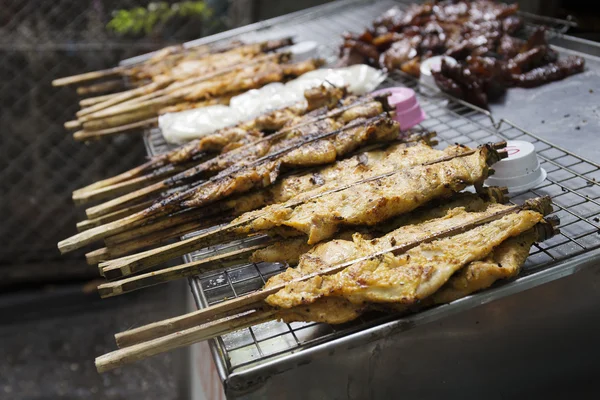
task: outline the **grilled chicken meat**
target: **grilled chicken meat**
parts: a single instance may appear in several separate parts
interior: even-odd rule
[[[173,91],[173,96],[182,98],[187,101],[196,101],[216,96],[221,96],[233,92],[246,91],[252,89],[259,88],[269,83],[285,81],[316,69],[322,65],[322,60],[310,59],[308,60],[290,64],[282,64],[276,61],[266,61],[258,64],[245,67],[201,82],[193,85],[184,87]]]
[[[188,143],[160,156],[154,157],[168,163],[177,164],[188,161],[194,156],[203,152],[224,152],[259,139],[263,136],[263,132],[277,131],[283,127],[287,121],[306,114],[316,109],[327,108],[332,108],[346,95],[345,90],[329,86],[320,86],[306,91],[304,95],[306,101],[295,105],[263,114],[252,120],[243,122],[235,126],[221,129],[212,134]]]
[[[429,165],[416,166],[378,179],[365,182],[343,189],[329,192],[309,201],[296,204],[293,199],[285,203],[266,207],[239,217],[234,223],[249,221],[238,229],[239,233],[247,234],[263,231],[273,231],[287,235],[306,235],[309,245],[331,237],[343,226],[367,225],[371,226],[398,215],[409,212],[435,199],[449,196],[470,185],[482,183],[488,176],[489,166],[500,159],[499,154],[490,146],[482,146],[472,154]]]
[[[450,146],[443,150],[436,150],[421,141],[414,143],[402,143],[394,144],[386,148],[364,152],[350,158],[338,161],[329,166],[306,173],[293,175],[283,178],[273,186],[247,194],[242,197],[225,201],[223,207],[235,210],[234,214],[238,214],[276,203],[283,203],[293,198],[297,200],[301,198],[315,195],[340,186],[383,174],[464,153],[471,150],[463,146]]]
[[[488,256],[481,260],[472,262],[456,273],[435,293],[425,303],[440,304],[447,303],[489,287],[498,280],[507,279],[517,276],[521,267],[525,262],[529,254],[531,246],[536,242],[541,241],[539,229],[531,229],[502,243],[491,252]]]
[[[425,308],[436,305],[447,303],[488,288],[497,281],[512,278],[518,275],[520,269],[529,255],[530,247],[535,243],[547,239],[546,233],[542,223],[519,235],[508,239],[500,244],[487,256],[483,260],[471,262],[450,277],[448,281],[434,293],[422,301],[417,309]],[[287,309],[279,309],[278,317],[286,322],[305,321],[323,322],[333,324],[338,324],[352,321],[364,313],[371,310],[401,313],[409,311],[413,311],[414,307],[401,304],[391,304],[371,303],[358,305],[340,297],[323,297],[308,305],[298,306]]]
[[[343,231],[336,235],[336,239],[351,240],[354,233],[358,231],[363,239],[370,239],[379,233],[384,234],[403,226],[420,224],[426,221],[443,217],[451,210],[461,208],[468,212],[479,212],[485,210],[490,204],[505,201],[502,191],[495,188],[488,188],[479,194],[465,193],[459,193],[444,201],[439,204],[433,204],[422,207],[410,213],[402,215],[384,223],[365,229]],[[303,254],[308,252],[313,246],[306,243],[305,237],[285,239],[254,252],[250,258],[251,262],[284,262],[290,265],[296,265]]]
[[[251,164],[240,168],[239,164],[232,167],[236,172],[227,170],[223,171],[226,176],[212,180],[194,190],[193,198],[184,202],[184,206],[191,207],[198,207],[235,194],[245,192],[255,188],[266,187],[273,184],[281,171],[301,167],[328,164],[366,144],[396,140],[399,138],[400,132],[398,124],[385,115],[368,119],[364,118],[357,118],[347,125],[340,127],[338,121],[344,120],[344,113],[339,120],[324,120],[312,126],[318,129],[317,136],[323,132],[334,132],[338,129],[338,133],[323,139],[307,142],[311,134],[299,136],[283,145],[274,146],[270,153],[276,155],[281,152],[280,156],[269,157],[256,165]],[[375,102],[371,111],[379,111],[382,104]],[[285,150],[291,146],[291,151]]]
[[[207,46],[200,46],[186,50],[176,46],[164,49],[143,64],[125,71],[126,75],[133,80],[144,80],[151,79],[157,81],[168,78],[184,79],[192,75],[206,74],[231,65],[252,59],[257,56],[277,49],[292,44],[291,38],[269,41],[260,43],[244,44],[233,42],[221,51],[212,52],[211,48]]]
[[[463,295],[487,286],[501,276],[492,267],[491,263],[506,261],[513,273],[524,260],[523,254],[516,247],[526,246],[539,237],[530,230],[542,220],[543,215],[538,211],[526,210],[511,213],[486,224],[477,226],[463,233],[419,245],[399,255],[390,253],[354,263],[341,272],[331,275],[320,275],[302,282],[289,282],[305,275],[320,271],[337,264],[373,254],[401,244],[423,239],[457,226],[489,216],[509,207],[497,204],[488,204],[483,211],[469,212],[462,207],[451,209],[442,217],[417,224],[404,226],[380,238],[365,240],[360,234],[354,235],[353,240],[336,240],[316,246],[302,257],[297,268],[291,269],[270,279],[265,287],[286,283],[286,287],[266,299],[269,305],[281,309],[283,318],[297,318],[300,313],[304,320],[324,320],[339,323],[363,312],[373,303],[378,307],[390,307],[401,310],[432,295],[442,288],[442,295],[430,301],[435,303],[449,300],[458,295]],[[548,212],[548,204],[543,201],[539,206],[539,211]],[[341,312],[330,314],[324,310],[339,307]],[[467,265],[465,272],[452,276]],[[518,237],[516,242],[507,240]]]

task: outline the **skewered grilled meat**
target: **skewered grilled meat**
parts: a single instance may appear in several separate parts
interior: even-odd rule
[[[231,174],[227,170],[223,172],[228,175],[221,179],[217,179],[196,190],[192,198],[184,202],[185,206],[198,207],[218,200],[236,193],[245,192],[253,188],[265,187],[274,183],[281,171],[302,166],[312,166],[332,163],[338,158],[353,151],[365,144],[395,140],[399,138],[400,133],[398,124],[386,116],[370,118],[358,118],[342,128],[337,128],[340,132],[329,137],[307,143],[306,136],[301,136],[291,141],[286,147],[292,146],[297,147],[271,160],[266,160],[255,166],[243,167],[240,171],[238,166],[231,167],[237,170]],[[333,121],[321,121],[330,126],[320,131],[337,131]],[[377,106],[370,109],[372,111],[379,111],[380,103],[372,103]],[[274,146],[272,154],[277,154],[280,146]]]
[[[314,133],[306,128],[313,124],[303,125],[281,133],[292,134],[287,145],[273,139],[282,139],[285,135],[272,135],[267,140],[258,142],[250,146],[257,148],[251,152],[257,157],[250,163],[243,163],[250,157],[244,156],[240,160],[239,156],[249,149],[245,147],[228,153],[206,165],[192,169],[163,182],[157,186],[153,185],[120,202],[109,202],[100,208],[87,209],[88,217],[94,218],[117,209],[130,200],[135,201],[137,197],[156,192],[180,183],[184,183],[190,178],[218,168],[228,162],[232,164],[240,162],[237,167],[214,176],[208,181],[154,203],[151,207],[113,222],[80,233],[59,243],[59,248],[63,251],[69,251],[102,238],[116,234],[141,225],[144,220],[168,214],[184,207],[180,202],[191,198],[194,194],[207,195],[200,201],[212,201],[256,187],[267,186],[278,173],[278,162],[285,157],[286,166],[315,165],[315,158],[303,153],[303,149],[311,148],[321,151],[317,163],[332,162],[335,156],[348,153],[362,145],[377,140],[390,141],[398,138],[399,130],[396,123],[386,118],[384,114],[368,120],[372,125],[368,127],[359,127],[364,123],[356,120],[334,131],[318,129]],[[387,109],[386,97],[382,97],[377,101],[370,101],[370,106],[362,105],[373,98],[367,97],[356,104],[366,113]],[[335,117],[342,121],[346,118],[342,112],[354,107],[350,106],[332,111],[317,121],[314,125],[326,124],[331,125],[341,123],[329,117]],[[266,172],[265,180],[254,178]],[[267,152],[271,153],[261,159],[256,159]],[[228,181],[233,184],[227,186],[222,183]],[[203,187],[212,190],[202,192]]]
[[[479,194],[465,193],[459,193],[444,201],[439,204],[433,204],[422,207],[410,213],[401,215],[385,223],[364,229],[344,231],[336,235],[337,240],[351,241],[353,233],[358,232],[363,239],[372,239],[379,233],[383,234],[403,226],[420,224],[429,220],[441,218],[453,209],[463,208],[467,212],[482,212],[491,204],[505,201],[503,192],[494,188],[488,188]],[[284,262],[290,265],[296,265],[303,254],[308,252],[313,246],[307,244],[305,238],[287,238],[254,252],[251,257],[251,262]],[[330,241],[327,246],[335,246],[334,241]],[[352,256],[349,252],[348,257]]]
[[[376,130],[373,126],[353,129],[351,125],[343,125],[347,120],[357,126],[363,124],[366,118],[376,116],[385,110],[381,102],[373,100],[364,104],[359,104],[332,118],[324,118],[314,121],[315,114],[327,112],[326,106],[297,118],[292,117],[287,123],[293,124],[288,130],[220,155],[185,171],[136,192],[131,193],[88,210],[88,216],[92,217],[96,216],[97,211],[106,212],[142,197],[174,187],[200,181],[220,172],[217,176],[212,177],[210,181],[202,183],[191,189],[162,200],[151,211],[158,207],[163,209],[167,206],[178,210],[180,201],[190,199],[184,206],[199,206],[203,200],[208,203],[231,194],[249,190],[253,187],[251,182],[259,179],[257,173],[268,174],[270,180],[274,181],[280,168],[317,165],[335,161],[336,154],[341,155],[351,151],[362,144],[375,140],[393,140],[399,136],[398,128],[383,135],[377,134],[384,131],[380,125]],[[312,138],[328,132],[335,133],[337,129],[341,131],[321,141],[306,142]],[[262,157],[272,157],[251,169],[249,165]],[[269,185],[268,180],[264,180],[263,185]],[[241,186],[250,185],[246,188]]]
[[[122,182],[129,180],[153,170],[169,165],[176,166],[193,161],[206,153],[220,152],[225,153],[234,149],[258,140],[265,134],[278,130],[284,126],[286,122],[296,117],[304,115],[316,109],[333,108],[346,95],[345,90],[329,86],[316,87],[305,91],[305,101],[291,106],[261,115],[252,120],[243,122],[234,126],[221,129],[211,134],[183,145],[175,149],[154,157],[147,162],[131,170],[111,178],[100,181],[74,192],[72,197],[76,201],[85,201],[93,198],[110,197],[112,187]]]
[[[562,80],[563,79],[574,74],[583,72],[585,64],[583,58],[572,56],[565,59],[533,69],[523,74],[511,77],[515,86],[530,88],[539,86],[552,81]]]
[[[298,319],[299,314],[303,320],[324,320],[337,323],[355,318],[374,303],[401,309],[427,298],[443,287],[442,295],[437,298],[433,298],[433,302],[446,301],[457,295],[456,287],[462,295],[490,284],[493,279],[486,279],[486,270],[494,259],[511,260],[511,271],[515,271],[524,259],[522,253],[514,248],[515,242],[505,242],[524,233],[533,236],[520,237],[516,244],[519,248],[537,237],[537,233],[530,234],[532,228],[542,221],[543,214],[550,211],[548,198],[532,205],[536,210],[524,210],[507,214],[500,218],[455,235],[419,245],[397,255],[390,253],[356,262],[335,275],[320,275],[301,282],[290,282],[300,277],[324,270],[330,266],[389,249],[398,244],[407,243],[443,232],[451,227],[465,224],[511,208],[497,204],[488,205],[483,211],[469,212],[462,208],[451,209],[445,216],[413,225],[406,225],[380,238],[365,241],[360,235],[355,235],[352,241],[337,240],[319,245],[302,257],[298,266],[272,278],[267,282],[267,288],[285,283],[285,288],[267,298],[268,305],[283,309],[282,317],[288,320]],[[341,307],[340,313],[322,312],[333,307]],[[464,273],[449,278],[464,266],[468,268]],[[547,232],[544,226],[538,232]],[[322,304],[323,299],[333,300]],[[318,306],[313,313],[313,303]]]
[[[533,228],[501,243],[487,256],[483,260],[471,262],[450,277],[446,283],[419,304],[419,309],[450,302],[488,288],[497,281],[513,278],[518,275],[521,267],[529,255],[530,247],[536,242],[541,242],[549,237],[544,226],[551,224],[542,222]],[[416,307],[402,304],[384,304],[378,303],[354,304],[343,297],[321,297],[311,304],[293,307],[289,309],[278,309],[278,317],[288,323],[299,321],[311,321],[338,324],[354,320],[364,313],[370,310],[400,312],[412,311]]]
[[[342,185],[390,172],[418,165],[445,157],[464,153],[470,149],[460,146],[451,146],[442,151],[433,149],[423,142],[394,144],[384,149],[368,151],[344,160],[339,161],[329,166],[311,172],[289,176],[282,179],[273,186],[247,194],[242,197],[225,201],[223,205],[240,213],[256,209],[269,204],[285,202],[293,198],[304,197],[329,190]]]
[[[254,218],[237,230],[242,233],[249,233],[272,230],[287,235],[307,235],[309,245],[331,237],[343,226],[362,225],[374,225],[392,217],[408,212],[437,198],[449,196],[472,184],[479,184],[488,177],[489,166],[500,159],[500,155],[490,146],[483,146],[472,154],[428,165],[418,166],[377,179],[357,184],[345,189],[332,191],[297,205],[293,199],[283,204],[271,206],[246,214],[234,221],[238,223]]]
[[[205,137],[195,140],[169,152],[155,157],[155,159],[161,159],[168,163],[181,163],[202,152],[209,151],[225,151],[239,146],[239,142],[234,139],[246,134],[258,139],[265,132],[276,131],[282,129],[286,123],[295,117],[301,116],[311,111],[325,107],[331,109],[346,95],[345,90],[329,86],[321,86],[305,91],[306,104],[302,103],[263,114],[252,120],[243,122],[233,127],[225,128]]]
[[[201,218],[211,218],[205,222],[210,224],[214,215],[224,215],[234,217],[243,213],[271,204],[283,202],[308,192],[324,191],[340,185],[352,183],[360,179],[438,159],[445,156],[467,151],[467,149],[460,146],[449,147],[444,151],[431,149],[425,142],[436,143],[431,139],[432,133],[414,134],[407,138],[407,143],[400,143],[394,144],[384,149],[376,149],[364,152],[352,157],[336,162],[330,166],[323,167],[303,173],[296,173],[282,178],[272,186],[245,194],[232,199],[220,202],[207,209],[185,212],[168,218],[174,228],[170,234],[162,230],[160,238],[164,240],[197,230],[206,225],[202,223]],[[158,221],[153,224],[146,225],[135,230],[106,239],[105,243],[110,247],[116,243],[120,243],[134,239],[137,247],[131,250],[138,250],[142,247],[137,245],[143,236],[160,230],[162,222]],[[127,254],[119,251],[118,256]]]

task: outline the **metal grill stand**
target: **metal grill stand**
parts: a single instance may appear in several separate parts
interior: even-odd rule
[[[503,119],[495,122],[492,114],[438,92],[423,90],[413,78],[402,73],[393,73],[382,86],[409,86],[417,91],[419,101],[428,118],[420,126],[437,132],[441,149],[455,142],[469,146],[509,139],[525,140],[534,144],[543,167],[548,173],[547,179],[540,187],[512,199],[517,204],[528,198],[549,195],[561,220],[561,234],[539,245],[534,246],[520,276],[512,281],[499,284],[487,291],[411,316],[400,318],[392,316],[369,320],[363,319],[341,326],[312,323],[284,323],[272,321],[223,336],[211,342],[212,352],[227,393],[231,397],[256,398],[287,392],[287,398],[366,398],[370,396],[388,398],[401,390],[420,398],[436,398],[447,389],[460,390],[467,397],[502,393],[496,387],[491,391],[485,380],[510,368],[513,386],[502,389],[508,393],[519,388],[521,394],[531,388],[517,379],[525,364],[544,368],[545,358],[526,345],[532,340],[516,341],[513,337],[521,337],[520,326],[550,328],[557,320],[548,318],[551,307],[567,310],[581,304],[581,300],[555,304],[557,290],[585,293],[590,302],[600,297],[596,286],[600,278],[586,269],[586,274],[577,274],[577,286],[567,279],[541,286],[535,291],[521,292],[564,277],[595,263],[600,258],[600,187],[596,180],[600,178],[600,166],[551,143]],[[343,30],[361,31],[375,17],[396,3],[388,1],[349,1],[325,6],[217,35],[214,40],[228,40],[243,33],[243,38],[249,41],[294,34],[298,40],[316,40],[325,46],[328,58],[333,61]],[[269,277],[283,270],[285,265],[261,263],[244,265],[190,279],[190,286],[198,306],[203,307],[259,289]],[[146,134],[146,142],[151,153],[163,152],[167,147],[157,129]],[[507,355],[516,354],[510,346],[515,346],[525,355],[531,355],[532,362],[515,366]],[[523,309],[533,308],[546,319],[532,323]],[[566,28],[553,20],[556,38]],[[483,354],[499,359],[492,368]],[[546,297],[547,303],[531,296],[534,292]],[[464,368],[475,375],[467,379],[460,367]],[[477,362],[486,362],[484,371],[477,369]],[[195,261],[192,253],[185,261]],[[206,248],[203,253],[219,250]],[[213,41],[207,37],[198,42]],[[460,313],[450,320],[445,317]],[[493,304],[474,308],[496,300]],[[593,328],[600,331],[597,321]]]

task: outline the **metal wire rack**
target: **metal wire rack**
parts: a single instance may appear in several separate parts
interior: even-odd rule
[[[252,379],[290,368],[308,359],[321,348],[331,348],[351,340],[372,340],[364,337],[364,332],[381,335],[389,334],[390,329],[408,329],[411,324],[432,320],[523,290],[574,272],[583,265],[596,249],[600,248],[600,187],[596,180],[600,180],[600,166],[554,145],[506,120],[495,121],[490,113],[428,88],[421,87],[415,79],[402,73],[395,73],[390,76],[382,86],[405,86],[413,88],[427,117],[420,128],[437,131],[440,148],[456,143],[472,146],[504,140],[526,140],[534,145],[543,168],[548,172],[547,180],[537,188],[512,199],[517,204],[528,198],[548,195],[552,197],[556,214],[561,220],[561,233],[541,244],[534,246],[520,276],[515,280],[501,283],[487,291],[411,316],[399,318],[392,316],[364,318],[349,324],[334,326],[318,323],[284,323],[272,321],[222,336],[211,342],[213,352],[221,378],[227,385],[242,388]],[[273,36],[294,35],[299,40],[314,40],[323,44],[328,55],[334,55],[342,31],[363,29],[374,17],[396,3],[387,1],[367,2],[352,1],[344,5],[327,8],[328,12],[314,13],[309,12],[286,21],[285,28],[277,29],[267,27],[244,36],[244,40],[256,40]],[[269,277],[285,269],[286,265],[261,263],[241,265],[190,279],[190,285],[198,307],[204,307],[260,289]],[[146,143],[153,154],[168,149],[158,129],[146,133]],[[193,261],[200,252],[186,256],[186,261]],[[214,252],[220,249],[205,249],[201,253]],[[555,26],[557,32],[561,32],[565,26]],[[232,245],[239,246],[246,245],[242,241]]]

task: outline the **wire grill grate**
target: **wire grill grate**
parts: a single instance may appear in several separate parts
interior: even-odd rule
[[[441,93],[421,88],[415,79],[402,73],[395,73],[389,77],[383,86],[406,86],[415,89],[420,103],[427,116],[420,128],[436,131],[440,148],[456,143],[474,147],[480,144],[505,140],[525,140],[534,144],[543,167],[548,173],[546,181],[536,189],[513,198],[512,202],[521,203],[528,198],[548,195],[553,198],[555,214],[561,218],[561,234],[539,245],[534,246],[519,278],[500,285],[511,285],[529,275],[547,269],[561,261],[600,247],[600,188],[596,181],[600,176],[599,166],[557,147],[505,120],[496,122],[489,113]],[[390,321],[394,316],[365,319],[338,326],[316,323],[285,323],[273,321],[257,325],[217,338],[215,354],[225,366],[227,376],[267,361],[281,358],[304,349],[348,335],[363,329]],[[333,60],[339,44],[341,32],[348,30],[361,31],[372,19],[397,2],[382,1],[378,2],[350,2],[347,6],[334,8],[335,15],[310,13],[288,22],[285,26],[245,34],[244,39],[249,41],[294,34],[298,40],[314,40],[324,45],[322,49],[328,60]],[[194,293],[199,293],[196,300],[204,307],[259,289],[269,277],[285,269],[286,265],[261,263],[242,265],[194,278],[190,281]],[[147,132],[146,141],[150,151],[156,153],[167,149],[158,129]],[[567,27],[556,22],[556,35]],[[194,261],[193,254],[186,257],[186,261]],[[204,253],[219,249],[207,249]],[[234,245],[244,246],[243,242]]]

